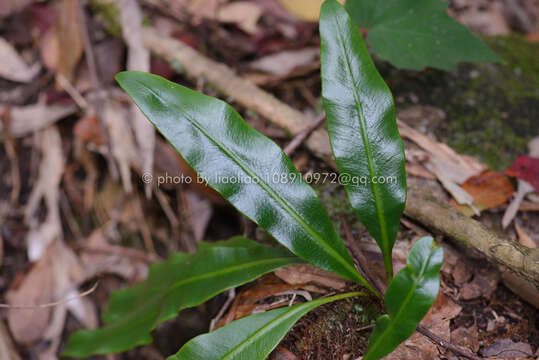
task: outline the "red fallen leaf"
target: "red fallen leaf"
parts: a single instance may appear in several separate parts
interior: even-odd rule
[[[104,143],[104,138],[99,122],[98,118],[94,115],[88,115],[78,120],[74,127],[73,132],[75,136],[79,138],[85,142],[91,142],[98,146],[103,145]]]
[[[511,182],[503,174],[493,171],[487,171],[470,178],[460,187],[473,197],[473,205],[480,211],[498,206],[503,204],[514,194],[514,188]],[[472,209],[465,205],[458,205],[453,198],[450,203],[467,216],[472,216],[474,213]]]
[[[529,156],[523,155],[516,159],[511,166],[506,172],[507,175],[518,178],[524,180],[534,187],[537,193],[539,190],[539,158],[534,158]]]

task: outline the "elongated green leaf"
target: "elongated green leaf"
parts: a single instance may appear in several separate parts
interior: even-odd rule
[[[360,292],[351,292],[279,309],[272,310],[264,313],[252,315],[233,322],[213,332],[196,337],[184,345],[179,352],[167,359],[168,360],[264,360],[280,341],[294,324],[298,320],[308,312],[321,305],[334,301],[354,296],[365,295]]]
[[[194,170],[235,207],[267,231],[296,255],[323,269],[334,272],[349,280],[358,281],[373,290],[356,269],[342,241],[335,231],[326,211],[312,188],[305,183],[291,161],[275,143],[249,126],[234,109],[222,101],[196,92],[155,75],[138,72],[121,72],[115,78],[147,117],[168,140]]]
[[[350,180],[345,186],[350,201],[357,215],[381,248],[387,273],[391,279],[392,274],[391,254],[406,198],[405,162],[403,144],[397,129],[393,99],[390,91],[374,66],[360,33],[342,6],[334,0],[327,0],[322,7],[320,21],[322,90],[323,102],[326,112],[331,144],[342,179],[345,174]]]
[[[108,309],[103,317],[107,326],[98,330],[86,331],[78,331],[69,338],[64,355],[75,357],[87,357],[91,355],[120,352],[153,341],[149,333],[159,324],[176,316],[180,310],[200,304],[221,292],[253,280],[262,275],[283,266],[302,261],[286,250],[263,246],[242,237],[237,237],[226,241],[208,244],[201,244],[195,254],[176,253],[167,261],[152,265],[147,279],[129,288],[114,292],[111,297]]]
[[[373,331],[363,360],[374,360],[379,359],[393,351],[400,343],[412,335],[420,321],[425,316],[437,297],[439,289],[439,272],[443,259],[443,250],[440,246],[433,248],[433,241],[431,237],[425,237],[418,240],[412,248],[407,260],[407,266],[396,274],[389,286],[384,299],[389,315],[383,315],[379,317]]]
[[[493,51],[478,38],[469,32],[467,28],[451,18],[446,12],[447,2],[439,0],[347,0],[346,7],[358,25],[367,29],[367,40],[376,54],[398,67],[419,70],[427,66],[448,70],[454,69],[457,63],[463,61],[473,62],[478,61],[491,61],[500,62],[501,60]]]

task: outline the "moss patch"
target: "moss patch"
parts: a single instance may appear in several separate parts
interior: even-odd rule
[[[539,63],[536,59],[539,49],[539,45],[528,41],[517,35],[485,39],[489,44],[504,60],[506,64],[461,64],[454,72],[445,72],[431,69],[421,72],[407,72],[399,71],[384,64],[380,64],[381,70],[392,89],[396,99],[403,99],[396,104],[402,108],[413,104],[410,99],[416,97],[419,104],[436,106],[447,113],[447,120],[438,124],[434,130],[437,137],[459,152],[476,156],[496,170],[506,169],[516,157],[525,153],[527,142],[539,133]]]

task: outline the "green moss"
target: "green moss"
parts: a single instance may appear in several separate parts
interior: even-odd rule
[[[396,99],[405,99],[398,106],[402,108],[412,105],[409,94],[413,93],[418,99],[418,104],[435,106],[445,111],[447,120],[439,123],[434,130],[438,139],[446,143],[460,153],[465,153],[478,157],[492,169],[501,170],[508,168],[513,160],[527,151],[526,144],[534,136],[538,135],[539,101],[539,63],[536,59],[539,52],[539,44],[527,42],[522,36],[513,35],[508,37],[486,38],[487,43],[504,59],[505,64],[480,63],[476,64],[461,64],[454,72],[444,72],[430,69],[422,72],[406,72],[382,65],[382,72],[390,84]]]

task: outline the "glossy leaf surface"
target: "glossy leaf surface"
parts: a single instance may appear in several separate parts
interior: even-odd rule
[[[277,345],[293,325],[297,321],[308,312],[321,305],[334,301],[354,296],[365,295],[359,292],[351,292],[287,307],[281,308],[262,313],[249,316],[231,323],[213,332],[196,337],[184,345],[177,354],[171,356],[166,360],[264,360]]]
[[[137,72],[122,72],[115,78],[148,118],[198,174],[234,206],[264,229],[295,254],[316,266],[336,273],[349,280],[358,281],[371,288],[355,268],[342,240],[335,231],[325,209],[312,188],[304,182],[290,160],[275,143],[248,125],[235,110],[223,101],[204,95],[155,75]]]
[[[404,149],[397,127],[393,99],[390,91],[373,64],[360,32],[342,6],[333,0],[323,3],[320,20],[322,89],[323,102],[327,116],[328,128],[332,148],[341,176],[346,175],[350,180],[345,186],[349,199],[357,215],[381,248],[387,272],[392,276],[391,253],[406,200],[406,186]]]
[[[434,302],[438,294],[440,281],[439,272],[443,259],[443,249],[439,247],[433,247],[433,241],[431,237],[425,237],[418,240],[411,249],[407,259],[407,266],[397,273],[391,282],[386,292],[384,300],[389,314],[380,316],[370,337],[369,343],[363,360],[372,360],[379,359],[390,353],[402,342],[412,335],[420,321],[426,314]]]
[[[458,62],[501,61],[499,57],[485,44],[465,27],[450,17],[446,12],[447,2],[439,0],[347,0],[346,7],[360,28],[368,29],[367,40],[374,52],[382,58],[401,68],[420,70],[428,66],[448,70],[454,69]]]
[[[77,331],[69,338],[64,355],[75,357],[87,357],[91,355],[112,353],[124,351],[136,346],[150,343],[152,339],[150,332],[159,324],[176,316],[180,310],[200,304],[221,292],[253,280],[262,275],[283,266],[302,261],[286,250],[267,247],[242,237],[236,237],[229,240],[208,244],[202,243],[195,254],[176,253],[169,260],[151,265],[149,277],[144,281],[126,289],[117,291],[111,295],[108,308],[103,317],[107,326],[101,329]]]

